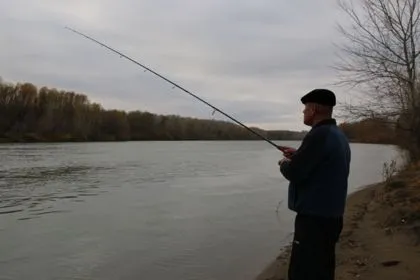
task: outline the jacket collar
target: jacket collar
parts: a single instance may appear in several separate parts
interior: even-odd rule
[[[319,122],[312,127],[313,128],[314,128],[324,125],[335,125],[337,124],[335,119],[333,118],[328,118],[330,119],[325,119]]]

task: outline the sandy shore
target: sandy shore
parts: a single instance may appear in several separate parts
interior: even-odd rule
[[[368,186],[348,196],[344,223],[344,227],[337,248],[337,258],[336,279],[379,279],[387,280],[420,279],[420,165],[413,165],[394,177],[391,181]],[[286,248],[259,276],[255,280],[287,280],[287,269],[290,250]]]

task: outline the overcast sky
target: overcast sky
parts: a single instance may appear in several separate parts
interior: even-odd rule
[[[213,110],[150,73],[144,73],[138,66],[67,30],[63,26],[70,26],[99,40],[145,64],[247,124],[267,129],[289,129],[296,130],[309,129],[302,124],[302,107],[299,98],[313,88],[326,87],[335,91],[340,102],[344,99],[344,90],[330,85],[337,79],[331,67],[335,57],[333,44],[340,39],[335,25],[341,17],[335,0],[268,1],[264,0],[118,0],[36,0],[0,0],[0,75],[4,80],[13,82],[22,81],[85,93],[91,101],[99,102],[106,108],[147,111],[162,114],[174,114],[204,118],[226,119],[220,115],[211,116]]]

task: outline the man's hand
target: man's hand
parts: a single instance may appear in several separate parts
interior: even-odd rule
[[[284,150],[283,151],[283,156],[288,159],[290,159],[296,151],[296,149],[292,148],[288,148]]]
[[[282,159],[278,162],[279,167],[280,166],[281,166],[283,162],[286,162],[291,160],[287,158],[284,158]]]

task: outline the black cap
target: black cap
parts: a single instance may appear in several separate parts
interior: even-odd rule
[[[304,104],[309,102],[312,103],[317,103],[323,105],[331,106],[335,106],[336,104],[336,99],[335,95],[332,91],[325,89],[315,89],[305,95],[301,98],[301,102]]]

